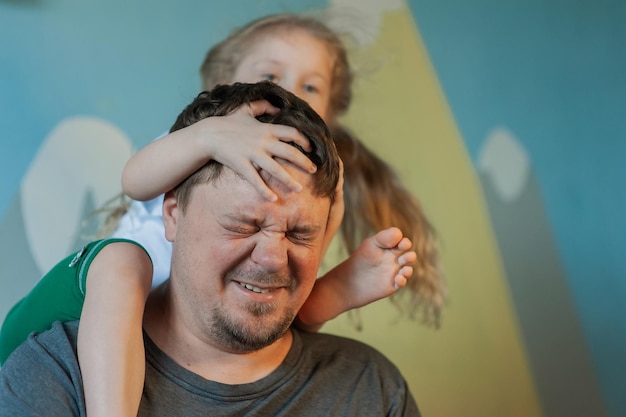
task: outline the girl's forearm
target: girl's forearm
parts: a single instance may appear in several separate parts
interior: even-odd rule
[[[122,176],[122,186],[124,193],[134,199],[144,201],[152,199],[170,190],[212,158],[212,151],[206,147],[208,142],[200,140],[202,136],[194,131],[201,126],[192,125],[188,127],[169,134],[147,145],[131,157],[124,168]]]

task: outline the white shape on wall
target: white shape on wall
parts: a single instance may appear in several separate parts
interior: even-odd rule
[[[529,179],[530,173],[530,161],[527,153],[514,134],[504,127],[496,127],[488,135],[484,143],[478,158],[478,167],[480,171],[484,173],[487,178],[491,183],[497,194],[502,200],[509,203],[515,201],[521,194]]]
[[[33,257],[41,272],[45,272],[70,253],[72,244],[79,232],[81,218],[87,192],[90,191],[95,203],[98,207],[121,191],[120,179],[122,170],[132,151],[131,143],[124,133],[109,122],[93,117],[78,116],[62,120],[47,136],[33,161],[21,184],[21,203],[25,229]]]

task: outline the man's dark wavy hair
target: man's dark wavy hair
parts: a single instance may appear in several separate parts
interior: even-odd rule
[[[262,122],[285,125],[296,128],[309,139],[312,150],[308,153],[295,143],[290,143],[306,155],[318,167],[314,177],[314,195],[333,199],[340,172],[339,156],[326,125],[319,115],[303,100],[268,80],[254,84],[238,83],[227,85],[219,85],[210,91],[201,92],[180,114],[170,130],[172,132],[191,125],[203,119],[210,117],[227,115],[242,105],[261,100],[266,100],[281,111],[275,114],[263,114],[256,118]],[[223,165],[213,159],[189,177],[174,189],[182,209],[186,207],[191,189],[198,184],[210,182],[218,178],[223,170]]]

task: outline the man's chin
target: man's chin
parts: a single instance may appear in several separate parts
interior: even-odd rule
[[[280,319],[272,319],[266,314],[262,314],[266,309],[266,305],[261,305],[256,308],[254,312],[249,312],[250,320],[230,320],[221,316],[216,319],[213,325],[213,333],[222,345],[230,351],[237,353],[247,353],[260,350],[271,345],[280,339],[285,335],[294,319],[295,315],[291,314],[287,314]]]

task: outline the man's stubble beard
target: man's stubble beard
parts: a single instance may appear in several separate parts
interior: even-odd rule
[[[288,309],[280,320],[274,321],[272,323],[266,324],[261,321],[255,322],[254,318],[248,323],[241,323],[242,319],[236,320],[222,309],[216,306],[213,310],[212,332],[215,339],[227,349],[233,352],[240,353],[246,353],[260,350],[272,344],[281,338],[288,330],[295,317],[295,313],[292,309]],[[271,304],[265,304],[251,303],[245,307],[249,313],[254,317],[260,317],[277,308]]]
[[[274,314],[280,307],[274,303],[262,303],[250,302],[243,306],[251,318],[247,320],[234,317],[221,305],[214,306],[212,313],[213,318],[211,328],[213,335],[224,347],[233,352],[242,353],[257,351],[270,345],[285,335],[298,313],[291,308],[286,309],[281,318],[271,321],[263,319]],[[247,271],[243,268],[236,268],[226,275],[227,281],[232,281],[245,275],[247,282],[262,284],[275,284],[280,283],[290,293],[295,292],[297,287],[296,280],[291,277],[275,277],[256,271]]]

